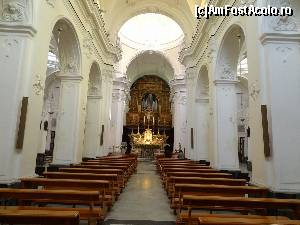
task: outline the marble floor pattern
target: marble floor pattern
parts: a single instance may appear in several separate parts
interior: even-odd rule
[[[171,225],[175,224],[176,217],[174,216],[172,211],[169,206],[169,201],[165,192],[162,187],[159,175],[156,173],[156,169],[154,163],[149,161],[139,161],[137,173],[132,176],[126,186],[118,201],[117,201],[108,215],[105,225],[123,224],[130,225]]]

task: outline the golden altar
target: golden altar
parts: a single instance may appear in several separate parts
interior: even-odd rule
[[[161,152],[159,151],[164,149],[164,144],[165,144],[168,137],[164,132],[164,134],[160,134],[158,129],[158,133],[156,135],[149,127],[142,133],[141,134],[138,127],[138,131],[136,134],[132,132],[129,136],[132,144],[133,146],[133,152],[138,153],[139,157],[144,158],[154,158],[154,154],[156,153],[160,153]]]

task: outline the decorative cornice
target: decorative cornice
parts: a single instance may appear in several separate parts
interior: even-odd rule
[[[194,35],[192,37],[192,41],[188,47],[182,49],[179,55],[179,61],[186,66],[195,66],[199,65],[201,60],[205,59],[206,54],[208,62],[212,62],[212,58],[216,56],[214,50],[210,48],[211,44],[211,38],[219,38],[219,35],[223,35],[223,31],[227,26],[230,21],[232,21],[233,16],[231,15],[228,17],[221,17],[212,16],[209,20],[202,18],[198,21]],[[224,5],[239,6],[251,5],[255,4],[256,0],[210,0],[208,5],[220,6]],[[189,65],[186,64],[189,62]]]
[[[35,28],[31,26],[25,25],[15,25],[1,24],[0,27],[0,32],[12,33],[29,35],[30,37],[34,37],[37,32]]]
[[[268,43],[283,42],[299,42],[300,40],[300,34],[294,34],[276,33],[264,33],[260,38],[261,43],[264,45]]]
[[[81,8],[85,9],[85,17],[89,22],[92,26],[93,28],[91,32],[95,39],[96,43],[98,43],[98,45],[97,45],[105,55],[106,57],[104,61],[108,58],[115,62],[120,60],[122,56],[122,52],[120,46],[112,44],[110,39],[109,38],[109,34],[106,29],[104,20],[101,13],[100,9],[97,3],[94,2],[94,0],[87,0],[83,1],[81,0],[77,0],[76,2]]]

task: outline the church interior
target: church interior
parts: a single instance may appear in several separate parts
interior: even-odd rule
[[[300,0],[0,0],[0,224],[77,225],[81,224],[128,225],[201,225],[300,224],[300,4]],[[294,16],[213,16],[208,19],[195,17],[195,7],[205,5],[240,7],[291,7]]]

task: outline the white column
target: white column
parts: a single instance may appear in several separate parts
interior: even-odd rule
[[[68,164],[77,162],[81,161],[81,157],[79,154],[79,130],[80,98],[81,91],[80,84],[82,76],[69,74],[69,75],[60,76],[61,80],[60,100],[59,113],[57,121],[56,135],[55,140],[55,144],[53,156],[53,164]]]
[[[113,94],[112,105],[112,112],[114,112],[112,115],[112,131],[114,134],[113,138],[113,142],[112,142],[115,147],[120,145],[122,141],[123,127],[123,119],[125,107],[125,101],[126,97],[122,93],[118,93],[114,92]]]
[[[196,110],[195,105],[195,98],[197,79],[196,81],[197,76],[196,75],[198,70],[196,69],[188,68],[186,71],[186,79],[187,99],[187,104],[186,108],[187,112],[186,111],[187,119],[187,128],[186,139],[187,137],[186,143],[187,147],[185,148],[188,150],[190,158],[196,160],[196,154],[197,148],[195,140],[195,134],[197,122],[195,120],[196,113],[195,110]],[[191,130],[193,127],[194,137],[194,146],[192,149],[191,140]]]
[[[208,160],[209,142],[208,144],[209,138],[209,131],[208,127],[209,113],[209,99],[207,98],[197,98],[195,102],[195,116],[194,114],[195,122],[194,140],[195,150],[195,159],[198,160]]]
[[[300,54],[299,50],[300,34],[267,34],[262,37],[264,70],[265,78],[265,87],[267,91],[267,103],[269,130],[271,152],[271,156],[265,159],[272,165],[273,171],[268,176],[270,186],[273,191],[284,192],[300,192],[300,152],[299,148],[300,144],[300,122],[299,118],[300,112],[300,61]],[[254,182],[256,174],[260,172],[254,168],[253,172]],[[257,163],[253,159],[253,164]]]
[[[183,79],[175,79],[170,82],[173,93],[172,92],[173,100],[172,98],[173,104],[173,114],[174,136],[174,149],[178,149],[179,145],[179,143],[181,143],[182,149],[186,147],[186,156],[189,157],[189,152],[187,146],[187,137],[186,133],[187,127],[186,107],[187,101],[187,94],[185,80]]]
[[[101,104],[102,96],[96,95],[92,95],[87,97],[87,110],[85,127],[84,152],[84,157],[93,158],[97,156],[100,147],[101,125]]]
[[[112,132],[114,132],[113,145],[116,146],[120,146],[122,139],[123,132],[124,118],[126,104],[126,100],[128,97],[129,89],[128,82],[126,79],[119,77],[120,78],[116,78],[113,82],[112,105],[112,125],[113,127]]]
[[[0,12],[1,10],[0,31],[0,66],[1,70],[0,74],[0,100],[1,104],[0,117],[0,183],[10,182],[17,178],[23,174],[34,175],[35,161],[37,150],[37,144],[31,145],[31,148],[25,149],[26,141],[26,137],[28,129],[28,114],[30,110],[31,98],[29,99],[23,149],[16,149],[16,143],[22,98],[25,97],[31,97],[31,84],[33,76],[31,71],[32,67],[33,39],[36,32],[32,25],[32,1],[21,2],[17,2],[17,11],[9,3],[9,1],[1,1]],[[24,158],[29,159],[23,161]]]
[[[114,135],[111,130],[112,122],[112,113],[113,115],[112,108],[112,92],[113,80],[112,73],[113,75],[113,70],[112,66],[104,66],[104,68],[102,72],[103,76],[103,105],[103,114],[104,134],[104,142],[102,150],[100,154],[101,155],[106,155],[112,150],[113,142],[112,144],[113,139],[113,135]]]
[[[238,151],[237,119],[237,109],[236,94],[236,90],[235,86],[237,81],[231,80],[215,80],[215,102],[214,123],[215,121],[214,130],[214,135],[215,149],[213,161],[214,166],[219,169],[228,170],[239,170]]]

